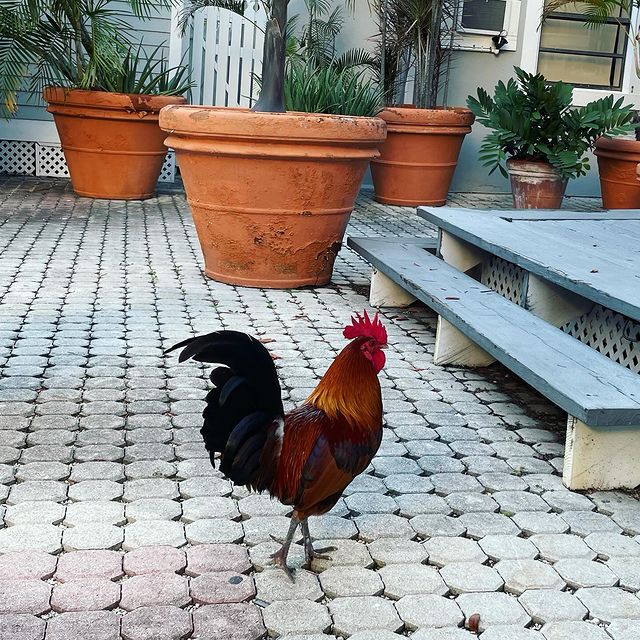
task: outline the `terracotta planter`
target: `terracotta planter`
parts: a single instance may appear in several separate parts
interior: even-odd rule
[[[560,209],[568,181],[562,178],[549,163],[514,158],[507,160],[507,167],[509,172],[515,209]]]
[[[58,87],[49,87],[44,90],[44,98],[49,103],[48,110],[53,115],[69,170],[74,191],[79,195],[95,198],[116,199],[143,199],[153,196],[167,150],[164,144],[164,135],[158,125],[159,112],[162,107],[172,104],[185,104],[185,98],[170,96],[130,95],[96,91],[71,90]]]
[[[371,168],[376,200],[383,203],[404,206],[430,205],[440,206],[445,204],[448,192],[457,164],[460,151],[465,135],[470,132],[475,117],[470,110],[463,108],[418,109],[411,107],[396,107],[386,109],[379,114],[387,123],[387,139],[382,147],[380,158],[373,160]]]
[[[223,282],[247,286],[281,288],[325,284],[330,280],[335,259],[363,177],[370,160],[379,154],[378,147],[385,137],[385,125],[381,119],[292,113],[258,113],[243,109],[181,106],[164,108],[160,116],[160,126],[169,133],[166,144],[175,150],[205,261],[205,275]]]
[[[640,183],[637,178],[636,168],[640,160],[640,142],[635,140],[605,137],[598,139],[594,153],[597,157],[603,205],[604,209],[633,209],[640,208]]]

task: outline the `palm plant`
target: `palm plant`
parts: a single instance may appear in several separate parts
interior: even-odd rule
[[[23,86],[27,77],[31,77],[28,87],[31,92],[40,92],[45,85],[57,85],[71,88],[109,90],[114,86],[130,84],[131,61],[140,62],[142,58],[141,48],[132,58],[131,28],[126,20],[132,13],[141,18],[149,18],[153,12],[170,5],[173,0],[126,0],[126,6],[116,10],[110,0],[3,0],[0,6],[0,96],[5,114],[16,110],[16,94]],[[156,66],[148,57],[146,69],[147,83],[133,83],[140,92],[160,93],[183,93],[189,86],[183,81],[171,82],[176,70]]]

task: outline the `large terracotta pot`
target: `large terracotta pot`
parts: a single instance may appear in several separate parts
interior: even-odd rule
[[[595,153],[597,157],[603,205],[604,209],[633,209],[640,208],[640,186],[636,174],[636,168],[640,160],[640,142],[635,140],[616,138],[602,138],[597,139]]]
[[[325,284],[330,280],[334,263],[363,177],[370,160],[379,154],[378,147],[385,137],[385,123],[377,118],[287,113],[258,113],[243,109],[187,106],[176,106],[162,109],[159,125],[170,134],[164,143],[175,150],[205,261],[205,275],[223,282],[247,286],[281,288]]]
[[[522,159],[512,158],[506,161],[510,179],[515,209],[557,209],[561,207],[567,183],[549,163]]]
[[[470,132],[475,117],[469,109],[459,108],[420,109],[402,106],[385,109],[378,115],[387,122],[387,138],[381,150],[381,157],[372,161],[371,169],[376,200],[386,204],[405,206],[429,205],[440,206],[445,204],[448,192],[457,164],[460,151],[465,135]]]
[[[49,103],[48,110],[53,115],[69,170],[74,191],[79,195],[95,198],[116,199],[145,199],[153,196],[167,150],[164,144],[165,136],[158,126],[159,111],[162,107],[172,104],[184,104],[185,98],[170,96],[131,95],[97,91],[71,90],[58,87],[47,87],[44,92],[44,98]]]

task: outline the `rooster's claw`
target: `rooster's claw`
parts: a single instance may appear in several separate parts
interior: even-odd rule
[[[291,582],[293,583],[295,582],[293,574],[291,570],[287,564],[286,559],[287,553],[283,547],[276,552],[270,555],[270,557],[273,561],[273,564],[282,569]]]

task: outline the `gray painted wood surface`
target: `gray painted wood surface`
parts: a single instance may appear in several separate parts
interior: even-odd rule
[[[491,355],[567,412],[593,427],[608,428],[622,428],[626,426],[640,426],[640,377],[515,304],[412,243],[395,242],[391,243],[372,238],[350,238],[349,245],[395,282],[433,309]]]
[[[560,218],[552,212],[489,212],[461,209],[420,207],[417,214],[449,233],[591,300],[640,322],[640,243],[634,244],[630,239],[640,236],[640,212],[623,211],[619,219],[607,212],[582,214],[563,212]],[[518,218],[515,214],[525,214],[527,218]]]

